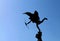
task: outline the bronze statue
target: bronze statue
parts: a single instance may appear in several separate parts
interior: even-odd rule
[[[37,28],[40,32],[40,29],[38,25],[40,24],[45,20],[49,20],[47,18],[43,18],[42,21],[40,19],[37,11],[33,12],[35,13],[27,12],[23,13],[27,15],[28,15],[30,20],[28,23],[25,23],[26,25],[30,23],[31,22],[36,23]]]

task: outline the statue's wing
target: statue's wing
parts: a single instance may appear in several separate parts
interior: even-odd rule
[[[34,15],[35,13],[35,17],[38,19],[36,20],[40,20],[39,16],[37,11],[35,9]]]
[[[32,13],[30,12],[25,12],[24,14],[28,15],[30,18],[32,15]]]
[[[35,10],[34,14],[38,15],[38,12]]]

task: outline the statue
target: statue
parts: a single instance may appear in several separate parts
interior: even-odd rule
[[[47,18],[43,18],[42,21],[40,19],[37,11],[34,11],[34,13],[28,12],[23,13],[27,15],[28,15],[30,20],[28,23],[27,23],[25,23],[26,27],[27,25],[28,24],[31,22],[36,23],[36,26],[39,32],[38,33],[37,35],[36,33],[36,39],[37,37],[39,41],[42,41],[41,37],[42,33],[38,25],[42,23],[43,23],[44,20],[49,20]],[[40,37],[39,38],[39,36],[40,36]]]

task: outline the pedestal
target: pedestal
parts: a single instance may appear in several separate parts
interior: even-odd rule
[[[35,37],[36,37],[38,41],[42,41],[42,32],[39,31],[36,35]]]

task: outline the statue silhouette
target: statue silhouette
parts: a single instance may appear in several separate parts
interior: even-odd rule
[[[28,15],[30,20],[28,23],[25,23],[26,25],[30,23],[32,21],[34,23],[36,23],[37,28],[40,32],[40,29],[38,25],[40,24],[45,20],[47,20],[47,18],[43,18],[42,21],[40,19],[37,11],[33,12],[35,13],[27,12],[23,13],[27,15]]]

